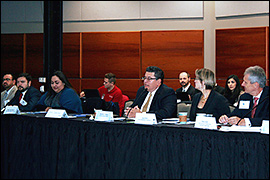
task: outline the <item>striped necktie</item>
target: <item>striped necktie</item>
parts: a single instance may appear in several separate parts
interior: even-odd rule
[[[255,113],[256,109],[256,108],[254,108],[255,106],[256,106],[259,98],[257,97],[255,97],[254,100],[254,105],[253,106],[254,109],[253,109],[251,113],[251,118],[254,118]]]

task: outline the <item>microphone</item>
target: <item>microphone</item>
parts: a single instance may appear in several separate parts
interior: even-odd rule
[[[243,116],[242,115],[242,119],[241,117],[240,120],[235,124],[238,125],[243,118],[244,120],[244,117],[248,115],[248,114],[252,112],[252,110],[256,108],[261,104],[263,103],[261,102],[264,102],[267,98],[268,100],[269,96],[267,96],[255,106],[251,109]]]
[[[142,95],[143,95],[146,90],[147,92],[147,90],[145,87],[143,90],[138,97],[139,98],[136,98],[132,105],[130,107],[133,107],[131,108],[130,108],[126,116],[127,118],[132,108],[134,107],[133,104],[136,104],[134,103],[138,101],[138,99],[140,99]]]

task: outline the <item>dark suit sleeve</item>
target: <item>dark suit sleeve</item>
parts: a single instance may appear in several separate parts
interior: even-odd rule
[[[162,86],[164,87],[161,87],[160,91],[156,92],[155,96],[151,104],[151,106],[149,112],[150,113],[154,113],[156,114],[156,118],[159,120],[166,118],[169,118],[176,117],[177,99],[175,92],[173,89],[166,86]]]
[[[22,111],[34,111],[37,104],[41,96],[41,94],[38,90],[33,87],[31,89],[30,87],[25,95],[24,99],[27,103],[27,105],[25,106],[19,106],[19,109]]]
[[[239,102],[244,101],[249,101],[250,106],[249,109],[247,109],[239,108],[240,103],[238,103],[238,105],[232,113],[227,116],[229,117],[236,116],[240,118],[249,118],[252,126],[261,126],[262,124],[262,120],[269,120],[269,87],[265,87],[262,94],[258,105],[256,110],[254,118],[251,118],[251,113],[253,105],[253,103],[252,96],[246,93],[240,96],[240,98]]]

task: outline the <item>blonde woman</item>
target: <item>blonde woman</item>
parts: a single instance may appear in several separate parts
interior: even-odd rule
[[[195,88],[201,91],[201,92],[194,95],[191,107],[190,114],[190,120],[193,121],[195,120],[197,113],[202,113],[211,114],[214,118],[215,116],[217,123],[219,118],[219,117],[224,114],[229,114],[230,112],[228,100],[222,95],[214,90],[213,90],[215,83],[215,76],[214,74],[211,70],[204,68],[200,69],[195,70]]]

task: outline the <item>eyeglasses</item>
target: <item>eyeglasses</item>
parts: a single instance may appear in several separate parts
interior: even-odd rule
[[[157,78],[147,77],[142,77],[142,80],[148,80],[148,81],[156,79]]]
[[[7,80],[5,81],[10,81],[12,79],[7,78],[2,80],[4,81]]]

